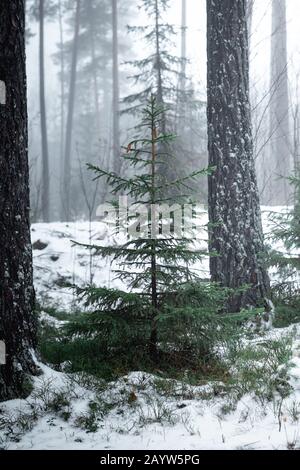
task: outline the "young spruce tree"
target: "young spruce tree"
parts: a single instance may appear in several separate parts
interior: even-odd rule
[[[298,254],[300,246],[300,178],[298,169],[296,169],[295,176],[290,177],[289,180],[291,186],[294,191],[294,204],[290,209],[271,213],[270,218],[274,226],[270,238],[274,241],[283,243],[286,253],[281,250],[272,250],[270,254],[270,264],[279,268],[281,276],[281,278],[288,279],[293,283],[295,283],[294,273],[300,270],[300,258]]]
[[[211,284],[201,283],[197,272],[193,267],[204,255],[203,250],[197,249],[195,241],[190,235],[189,223],[192,213],[190,205],[183,205],[185,198],[182,192],[188,186],[188,182],[203,174],[207,174],[207,170],[195,171],[187,177],[168,182],[158,168],[166,163],[159,150],[162,143],[168,143],[174,140],[174,135],[162,133],[164,110],[153,95],[143,112],[143,117],[140,127],[142,137],[133,141],[128,145],[125,157],[131,166],[141,169],[131,178],[126,178],[90,165],[91,169],[96,172],[96,179],[105,178],[110,186],[113,195],[125,194],[131,201],[128,226],[137,225],[137,236],[127,236],[122,244],[111,246],[93,246],[95,254],[110,258],[119,266],[114,275],[127,286],[124,290],[102,287],[89,286],[85,288],[78,288],[78,294],[92,310],[84,315],[82,319],[72,324],[71,330],[75,333],[81,332],[94,338],[98,335],[103,343],[107,337],[108,347],[112,347],[111,337],[117,330],[122,338],[123,348],[126,343],[126,332],[132,337],[139,337],[139,346],[147,344],[151,360],[157,362],[161,357],[164,346],[174,351],[180,345],[191,349],[191,340],[201,345],[207,336],[207,329],[204,325],[206,316],[218,310],[217,305],[223,294],[218,293],[219,298],[212,294]],[[177,195],[168,200],[163,196],[166,187],[175,187]],[[182,214],[179,225],[175,214],[177,210],[181,211],[184,206],[185,223],[182,230]],[[162,210],[167,201],[170,215]],[[143,220],[137,215],[146,212],[146,216]],[[128,341],[128,345],[133,348],[133,341]],[[164,341],[167,333],[168,339]],[[172,230],[166,231],[166,227]]]
[[[186,74],[186,67],[188,62],[186,56],[186,47],[183,46],[181,57],[176,55],[172,50],[176,41],[176,27],[167,21],[167,17],[170,7],[170,0],[141,0],[140,8],[147,17],[147,24],[140,26],[128,26],[129,31],[137,36],[147,47],[147,54],[137,59],[128,62],[134,71],[132,77],[133,83],[138,86],[137,91],[124,98],[124,112],[134,115],[142,109],[150,91],[155,95],[158,105],[163,107],[161,117],[161,131],[165,134],[176,132],[180,128],[180,137],[173,146],[171,142],[160,142],[162,157],[165,152],[171,152],[173,156],[172,161],[157,170],[165,172],[165,178],[174,179],[184,177],[191,171],[195,169],[190,154],[191,141],[193,140],[191,127],[198,129],[199,121],[189,122],[189,116],[185,114],[185,109],[191,109],[194,118],[201,108]],[[193,157],[199,157],[199,148],[193,152]],[[180,157],[183,150],[186,157],[184,162]],[[197,144],[200,148],[201,139],[197,139]],[[187,27],[183,27],[185,33]]]

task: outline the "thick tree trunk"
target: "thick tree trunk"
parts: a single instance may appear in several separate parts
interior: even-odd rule
[[[66,220],[69,221],[71,216],[70,198],[71,182],[71,160],[72,142],[73,122],[75,101],[76,83],[77,69],[78,47],[80,20],[80,14],[81,0],[76,0],[75,27],[72,51],[72,58],[71,69],[70,84],[68,104],[68,110],[65,143],[64,168],[64,194],[62,204]]]
[[[0,0],[0,83],[5,83],[6,93],[6,99],[0,100],[0,255],[0,339],[6,343],[6,365],[0,365],[0,400],[6,399],[22,395],[25,391],[25,380],[27,374],[34,373],[36,369],[31,352],[36,344],[36,325],[33,312],[34,306],[34,291],[32,281],[32,258],[30,238],[29,215],[29,187],[27,145],[27,113],[26,90],[25,53],[25,7],[24,0]]]
[[[40,110],[41,130],[42,152],[42,216],[44,222],[49,222],[50,218],[49,209],[49,200],[50,194],[49,183],[49,158],[48,145],[47,124],[46,111],[45,88],[44,52],[44,22],[45,18],[44,5],[45,7],[44,0],[39,0],[39,42],[40,40],[39,49],[39,65],[40,97]]]
[[[113,163],[114,171],[119,175],[121,171],[120,143],[120,114],[119,103],[120,99],[119,92],[119,70],[118,47],[118,0],[112,0],[112,8],[113,30]]]
[[[286,15],[286,0],[273,0],[272,5],[272,24],[271,47],[271,82],[270,91],[271,95],[270,106],[270,152],[268,170],[269,177],[266,189],[266,203],[276,205],[287,204],[291,195],[291,190],[289,182],[286,178],[290,176],[292,164],[289,117],[288,73],[287,64],[287,38]]]
[[[210,250],[217,252],[217,256],[210,258],[211,280],[218,282],[223,286],[238,289],[246,284],[250,285],[246,292],[233,297],[228,307],[232,312],[248,305],[255,306],[259,305],[267,294],[269,283],[268,276],[263,264],[263,256],[264,250],[260,208],[253,156],[249,99],[248,60],[248,42],[246,16],[246,0],[207,0],[208,99],[207,110],[209,164],[216,169],[209,178],[209,218],[211,226],[209,236]]]

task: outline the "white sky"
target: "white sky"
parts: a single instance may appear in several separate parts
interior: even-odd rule
[[[187,0],[188,45],[188,55],[191,61],[191,66],[190,70],[193,75],[195,83],[199,83],[197,87],[201,92],[205,93],[206,67],[206,42],[205,38],[206,20],[206,0]],[[252,74],[262,90],[268,87],[268,76],[270,59],[269,55],[270,51],[271,0],[255,0],[255,6],[253,22],[251,65]],[[293,78],[300,69],[300,40],[299,36],[300,12],[300,0],[287,0],[288,43],[289,71],[290,81],[293,82]],[[46,68],[47,74],[47,94],[52,102],[59,90],[56,71],[53,65],[51,54],[55,52],[58,39],[58,23],[47,24],[46,44],[47,56]],[[38,85],[38,35],[31,40],[27,50],[28,66],[28,83],[30,100],[32,104],[37,101]],[[171,0],[171,9],[168,15],[168,22],[180,27],[181,0]],[[119,57],[121,62],[126,58]]]

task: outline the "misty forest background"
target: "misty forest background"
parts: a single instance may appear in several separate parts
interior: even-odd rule
[[[96,195],[86,166],[87,162],[128,174],[130,171],[120,156],[120,146],[126,144],[150,89],[160,92],[164,104],[170,108],[166,123],[168,131],[179,134],[176,156],[182,171],[191,171],[208,165],[206,111],[205,2],[158,2],[158,12],[144,2],[120,2],[117,6],[114,1],[50,2],[36,2],[28,0],[26,4],[27,12],[27,35],[29,90],[29,149],[31,194],[31,221],[43,221],[87,219],[91,211],[94,218],[97,205],[106,200],[108,190],[104,182],[99,183]],[[265,205],[283,205],[292,203],[289,183],[283,178],[291,175],[298,165],[299,151],[298,71],[296,63],[297,51],[292,45],[292,51],[287,48],[287,4],[282,1],[272,3],[249,1],[247,14],[250,46],[250,85],[255,162],[261,203]],[[205,205],[207,200],[207,187],[204,177],[198,188],[198,199]],[[194,8],[200,16],[199,23],[195,21]]]
[[[261,448],[299,448],[300,392],[300,292],[299,288],[300,206],[300,73],[297,29],[300,9],[296,0],[12,0],[0,0],[0,401],[0,448],[91,448],[94,434],[97,447],[104,448],[110,438],[115,449],[122,435],[122,446],[161,445],[161,434],[152,425],[170,426],[164,436],[167,446],[199,447],[214,448]],[[112,227],[111,211],[96,213],[100,204],[113,203],[122,223],[124,214],[116,199],[127,195],[132,206],[124,225],[127,234],[118,233],[119,225]],[[173,207],[167,216],[162,208],[167,203]],[[190,228],[196,229],[197,237],[190,237]],[[180,209],[179,225],[175,214]]]

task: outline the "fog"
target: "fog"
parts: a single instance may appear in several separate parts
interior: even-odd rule
[[[7,0],[0,4],[0,450],[94,450],[98,464],[173,463],[203,463],[202,450],[299,450],[300,382],[300,119],[299,0]],[[135,460],[132,450],[144,449]],[[168,453],[152,452],[148,449],[167,449]],[[123,456],[113,455],[120,448]]]
[[[269,179],[276,181],[279,172],[269,167],[270,151],[269,113],[271,82],[270,72],[271,54],[271,30],[272,0],[255,0],[250,38],[250,80],[251,102],[253,110],[253,133],[255,138],[256,166],[262,204],[286,204],[290,202],[287,194],[278,201],[272,200],[271,192],[267,188]],[[63,151],[59,149],[65,144],[58,140],[61,116],[61,82],[59,76],[59,60],[53,56],[58,53],[58,45],[61,38],[57,13],[51,18],[45,18],[45,89],[50,160],[50,195],[51,219],[56,220],[63,217],[58,196],[60,191]],[[35,220],[41,220],[41,195],[43,190],[41,179],[40,104],[39,91],[39,22],[29,13],[34,2],[30,0],[27,3],[28,16],[28,26],[32,32],[27,44],[27,59],[29,114],[29,150],[31,165],[31,186],[32,204]],[[150,24],[150,20],[143,9],[139,8],[140,2],[123,0],[119,5],[118,31],[119,37],[119,97],[122,108],[122,98],[139,90],[139,83],[135,83],[128,77],[134,73],[128,61],[140,59],[151,53],[151,47],[145,44],[142,33],[132,33],[127,30],[127,25],[136,26]],[[186,57],[188,61],[186,69],[187,78],[197,100],[206,101],[206,2],[202,0],[187,0]],[[300,3],[296,0],[288,0],[286,4],[287,8],[287,63],[289,94],[289,109],[290,141],[294,140],[295,126],[293,122],[293,114],[298,101],[297,92],[297,78],[300,71],[298,37],[298,19],[300,15]],[[101,161],[100,153],[108,152],[107,159],[111,158],[110,152],[114,144],[111,141],[112,123],[111,90],[105,91],[99,89],[99,104],[102,116],[102,135],[94,136],[96,142],[108,136],[107,144],[109,148],[99,147],[96,152]],[[181,0],[170,0],[168,10],[162,14],[163,22],[174,26],[175,34],[168,49],[174,56],[181,57]],[[80,157],[76,148],[80,139],[73,134],[81,131],[75,125],[72,135],[72,167],[75,174],[71,177],[77,179],[79,159],[88,185],[89,177],[85,170],[85,163],[95,159],[95,154],[91,159],[91,151],[80,149]],[[205,109],[202,109],[201,130],[195,132],[193,147],[198,147],[191,164],[199,163],[204,166],[207,161],[205,135]],[[65,4],[62,21],[64,41],[73,43],[73,30],[69,23],[74,13],[74,1],[71,5]],[[127,118],[123,116],[120,122],[121,129],[120,140],[121,145],[125,145],[138,116]],[[97,66],[98,81],[106,80],[108,89],[112,74],[111,63],[107,63],[101,71],[101,62]],[[66,69],[64,113],[66,118],[69,81],[69,71]],[[86,207],[80,203],[77,211],[73,208],[73,217],[87,217]],[[81,113],[80,105],[81,97],[75,96],[75,116]],[[86,99],[91,99],[90,78],[87,74]],[[204,181],[201,194],[202,202],[206,202],[206,184]],[[103,5],[103,14],[111,15],[109,3]],[[289,154],[288,174],[292,170],[294,157]],[[85,81],[81,75],[80,80]]]

